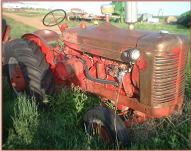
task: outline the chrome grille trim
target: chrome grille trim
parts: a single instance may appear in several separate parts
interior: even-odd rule
[[[176,88],[176,87],[178,72],[178,64],[179,56],[177,56],[172,54],[168,54],[164,56],[157,56],[157,54],[154,58],[153,78],[152,87],[152,99],[154,104],[157,104],[164,103],[172,101],[176,99],[176,94],[180,92],[179,90],[177,93]],[[179,83],[182,84],[182,83],[183,82]]]

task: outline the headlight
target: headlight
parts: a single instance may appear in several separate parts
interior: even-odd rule
[[[140,56],[141,55],[140,50],[136,49],[129,49],[127,50],[123,52],[122,51],[121,58],[123,61],[128,63],[129,62],[133,62],[137,60]]]
[[[138,49],[134,49],[130,51],[130,58],[135,61],[136,60],[140,57],[140,51]]]

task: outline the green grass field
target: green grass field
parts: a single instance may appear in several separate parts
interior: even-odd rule
[[[33,99],[30,99],[25,96],[18,97],[14,96],[8,85],[6,78],[3,82],[3,149],[117,149],[117,147],[113,145],[107,145],[97,138],[93,138],[84,132],[81,120],[85,112],[92,107],[99,104],[99,98],[80,91],[77,87],[70,90],[63,89],[62,93],[51,97],[50,100],[50,106],[45,109],[40,109]],[[189,130],[190,116],[189,111],[190,89],[190,67],[188,63],[186,70],[186,83],[185,100],[183,114],[180,116],[174,116],[166,118],[148,121],[148,122],[142,125],[136,125],[133,129],[136,138],[132,138],[133,142],[129,148],[121,148],[124,149],[190,149],[188,134]],[[11,35],[12,38],[18,38],[24,33],[33,31],[36,29],[24,25],[7,18],[8,22],[12,28]],[[143,29],[149,29],[157,31],[164,28],[169,30],[174,33],[178,33],[189,34],[189,29],[178,29],[173,25],[161,25],[159,26],[147,24],[138,24],[136,28]],[[80,24],[73,22],[73,26]],[[117,25],[121,27],[127,27],[124,25]]]
[[[11,34],[11,39],[13,39],[21,37],[23,34],[35,31],[36,29],[32,27],[26,26],[28,25],[23,25],[14,21],[15,20],[8,18],[4,17],[2,18],[6,18],[6,20],[11,27],[11,31],[10,36]]]

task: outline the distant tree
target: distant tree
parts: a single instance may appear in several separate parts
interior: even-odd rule
[[[179,16],[178,19],[177,23],[184,26],[188,28],[191,26],[191,11],[188,11],[184,13]]]

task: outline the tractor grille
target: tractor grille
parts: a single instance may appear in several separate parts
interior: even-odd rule
[[[153,103],[156,104],[164,103],[169,102],[175,100],[177,96],[181,95],[183,92],[182,84],[184,77],[184,63],[182,63],[182,65],[179,65],[179,56],[171,54],[167,54],[169,55],[161,56],[155,56],[154,61],[153,81],[152,88],[152,95]],[[179,66],[180,66],[180,70],[178,70]]]

